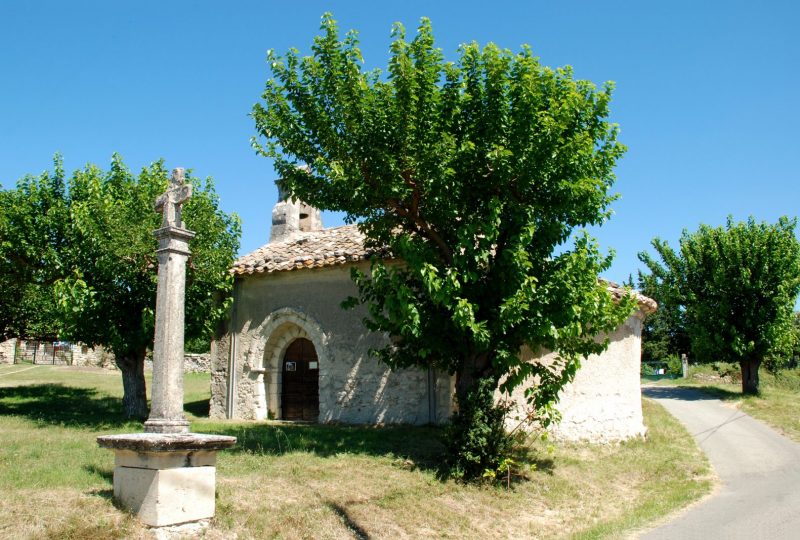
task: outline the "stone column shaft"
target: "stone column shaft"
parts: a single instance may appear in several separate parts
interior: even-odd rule
[[[194,232],[174,226],[168,226],[157,230],[154,234],[159,241],[159,249],[157,253],[159,263],[155,323],[155,335],[153,353],[153,375],[151,393],[152,402],[150,415],[145,424],[145,432],[156,433],[188,433],[190,424],[185,418],[183,411],[184,304],[185,298],[185,266],[190,253],[188,243],[195,236]]]

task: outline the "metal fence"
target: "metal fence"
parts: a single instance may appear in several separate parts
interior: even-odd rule
[[[65,342],[59,342],[31,340],[18,340],[15,348],[14,361],[15,364],[36,364],[59,365],[72,365],[73,361],[73,348],[72,344]]]
[[[640,375],[643,379],[656,380],[664,378],[684,378],[688,377],[688,359],[685,354],[679,359],[676,357],[661,361],[641,361]]]
[[[667,362],[663,361],[641,361],[641,371],[642,375],[651,376],[664,376],[669,374],[669,370]]]

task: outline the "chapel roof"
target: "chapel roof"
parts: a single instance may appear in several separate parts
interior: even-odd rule
[[[600,281],[606,285],[614,300],[620,300],[625,294],[631,294],[636,301],[640,310],[647,314],[654,313],[657,309],[658,305],[656,301],[648,297],[636,290],[630,290],[615,283],[601,278]]]
[[[296,233],[289,239],[277,242],[271,242],[236,260],[231,270],[234,275],[247,275],[336,266],[368,259],[376,251],[367,249],[364,245],[365,236],[359,231],[356,225],[343,226]],[[630,292],[625,288],[611,281],[601,279],[615,300],[619,300],[626,294],[633,294],[640,309],[646,313],[656,312],[657,302],[635,290]]]
[[[248,254],[241,257],[234,262],[232,273],[236,275],[244,275],[258,273],[267,273],[334,266],[368,259],[374,252],[364,247],[365,236],[353,225],[343,225],[345,226],[296,233],[287,240],[269,243]]]

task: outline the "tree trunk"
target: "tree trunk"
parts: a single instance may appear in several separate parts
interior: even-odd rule
[[[123,399],[123,408],[125,415],[129,418],[143,421],[147,419],[149,412],[147,404],[146,391],[146,384],[144,374],[144,359],[146,354],[146,350],[132,351],[120,356],[116,355],[116,362],[122,373],[123,385],[124,392]]]
[[[496,405],[495,392],[500,377],[494,372],[489,354],[484,353],[468,357],[457,373],[456,386],[457,411],[448,427],[445,462],[451,476],[464,480],[474,480],[482,477],[487,470],[495,471],[503,458],[508,456],[511,445],[511,440],[505,430],[505,409]]]
[[[742,393],[754,395],[759,393],[759,380],[758,371],[761,361],[757,359],[747,359],[740,362],[742,378]]]
[[[479,380],[487,375],[491,368],[489,356],[486,352],[485,353],[468,358],[456,373],[456,405],[464,402],[468,395],[476,386]]]

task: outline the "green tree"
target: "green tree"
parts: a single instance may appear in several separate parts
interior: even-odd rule
[[[118,156],[114,156],[109,172],[90,165],[75,172],[65,185],[62,171],[51,176],[62,179],[56,184],[45,182],[46,176],[34,184],[46,187],[59,202],[61,226],[44,244],[46,254],[52,254],[24,264],[49,273],[50,288],[47,293],[58,310],[50,316],[61,338],[105,347],[113,352],[122,376],[124,389],[123,408],[129,417],[143,419],[148,415],[144,374],[145,355],[153,340],[155,299],[157,278],[156,242],[152,232],[160,227],[161,217],[153,209],[155,198],[166,190],[168,182],[167,172],[160,161],[144,168],[137,177],[127,169]],[[218,199],[210,178],[205,181],[186,175],[194,187],[194,195],[184,206],[183,217],[187,227],[198,233],[191,243],[192,254],[187,269],[186,300],[186,338],[210,337],[215,323],[225,312],[225,300],[232,283],[228,270],[237,251],[240,228],[238,218],[218,209]],[[46,232],[30,219],[23,231],[15,230],[18,237],[28,234],[41,238]],[[19,185],[13,197],[24,199],[32,192],[26,180]],[[33,213],[36,205],[28,205],[24,211]]]
[[[800,291],[800,244],[795,235],[796,221],[781,217],[777,224],[758,223],[752,218],[736,223],[729,217],[725,227],[711,227],[703,224],[695,233],[683,232],[678,254],[663,240],[654,239],[652,245],[660,260],[643,251],[639,257],[652,273],[644,278],[662,289],[671,303],[684,311],[684,318],[695,358],[708,361],[722,360],[740,363],[742,372],[742,392],[748,394],[757,393],[759,388],[758,367],[772,356],[786,356],[790,351],[794,341],[793,322],[793,307]]]
[[[494,395],[497,388],[507,391],[534,377],[537,383],[527,394],[542,424],[550,421],[558,391],[573,377],[580,359],[605,347],[593,339],[598,333],[615,328],[630,312],[634,303],[627,298],[617,305],[597,278],[612,262],[581,227],[601,224],[609,217],[614,165],[625,149],[617,140],[617,128],[606,120],[612,85],[597,90],[589,81],[574,80],[571,68],[544,68],[526,46],[519,55],[492,45],[463,44],[457,63],[446,62],[435,44],[429,20],[423,19],[414,40],[408,42],[401,24],[394,27],[387,74],[364,70],[355,31],[340,39],[335,21],[326,13],[308,58],[291,49],[284,57],[268,54],[273,76],[253,114],[259,135],[253,146],[273,160],[289,193],[318,207],[345,212],[348,222],[358,222],[371,248],[386,249],[404,264],[389,264],[376,256],[368,274],[353,272],[361,296],[348,304],[365,303],[369,312],[366,327],[393,335],[392,344],[376,354],[393,367],[426,366],[456,374],[457,413],[453,421],[448,457],[452,473],[471,479],[496,466],[508,443]],[[522,345],[559,351],[561,362],[554,366],[519,361]]]
[[[792,350],[787,362],[787,367],[796,368],[800,365],[800,312],[795,312],[793,321],[794,343]]]
[[[767,356],[764,361],[764,365],[770,373],[777,375],[783,370],[797,368],[800,361],[800,312],[795,312],[792,321],[792,336],[791,340],[792,344],[787,348],[783,350],[778,350]]]
[[[57,332],[57,308],[52,285],[61,275],[63,264],[61,258],[68,218],[68,212],[65,202],[65,181],[61,159],[57,155],[53,173],[44,172],[38,177],[26,176],[17,183],[16,189],[0,191],[0,339],[19,337],[53,339]]]
[[[679,356],[690,352],[690,342],[685,323],[685,313],[680,304],[676,304],[666,291],[656,283],[654,276],[639,272],[638,279],[638,288],[645,295],[657,301],[659,307],[657,311],[647,315],[644,321],[642,331],[642,359],[646,361],[662,361],[672,356]]]

